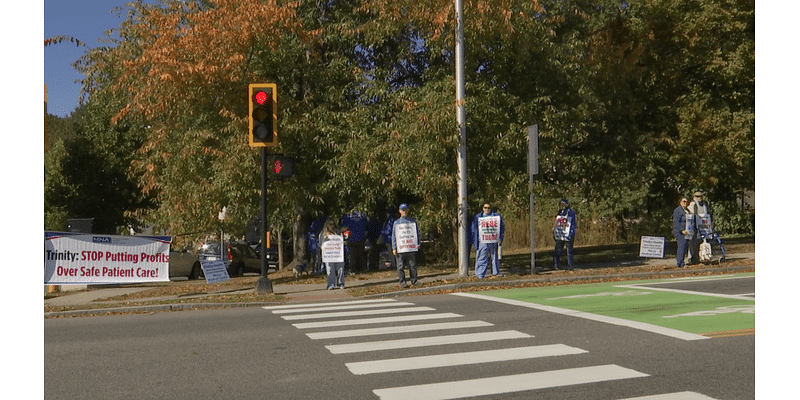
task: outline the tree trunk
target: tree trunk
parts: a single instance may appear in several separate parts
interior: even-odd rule
[[[309,220],[308,216],[305,212],[301,211],[296,216],[293,226],[293,234],[292,238],[293,248],[293,259],[287,268],[293,269],[300,265],[308,263],[307,240],[307,234],[309,226]]]

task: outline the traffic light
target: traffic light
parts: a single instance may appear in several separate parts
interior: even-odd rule
[[[249,114],[248,114],[249,126],[248,135],[250,147],[272,147],[278,145],[277,127],[276,104],[277,95],[276,84],[268,83],[261,84],[249,84]]]
[[[273,159],[273,168],[274,176],[278,178],[291,177],[294,175],[294,159],[290,157],[280,156],[275,156]]]

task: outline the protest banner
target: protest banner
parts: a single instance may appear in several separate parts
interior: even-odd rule
[[[639,257],[664,258],[665,249],[665,245],[666,241],[664,237],[659,237],[641,236],[640,251]]]
[[[165,236],[125,236],[56,232],[45,231],[44,255],[45,263],[44,285],[82,284],[109,284],[155,282],[169,282],[169,253],[171,237]]]
[[[322,263],[344,263],[344,243],[343,236],[339,235],[329,235],[326,241],[322,243],[321,247],[322,257]]]
[[[230,279],[230,277],[225,265],[225,262],[221,260],[217,260],[215,261],[201,261],[201,267],[203,271],[205,277],[208,284],[216,283],[226,281]]]

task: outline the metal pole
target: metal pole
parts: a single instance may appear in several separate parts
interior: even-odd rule
[[[530,198],[529,202],[530,210],[530,240],[531,262],[531,273],[532,275],[536,273],[535,261],[535,221],[534,217],[535,213],[535,207],[534,190],[533,192],[534,177],[538,172],[538,124],[536,124],[527,128],[528,132],[528,142],[529,146],[528,163]]]
[[[267,276],[268,264],[267,262],[266,231],[267,200],[266,202],[267,160],[268,155],[266,148],[262,146],[261,151],[261,207],[260,240],[261,275],[256,284],[256,292],[259,294],[273,293],[272,283]]]
[[[458,167],[458,254],[459,277],[468,277],[469,257],[469,247],[467,236],[468,218],[467,211],[468,207],[467,198],[467,177],[466,154],[465,103],[464,74],[464,46],[463,23],[463,9],[462,0],[455,0],[456,6],[456,18],[457,22],[456,29],[456,92],[457,124],[460,134],[457,163]]]

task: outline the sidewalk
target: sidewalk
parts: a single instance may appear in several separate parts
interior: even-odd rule
[[[681,269],[674,268],[663,271],[641,272],[625,271],[625,267],[629,267],[631,263],[609,263],[609,265],[576,266],[576,271],[601,268],[618,268],[611,274],[574,274],[563,271],[543,271],[531,276],[529,271],[511,271],[501,268],[501,273],[507,276],[502,279],[485,279],[472,282],[448,283],[458,279],[458,272],[439,274],[421,275],[418,280],[422,284],[393,292],[368,297],[381,297],[398,296],[406,294],[431,292],[439,290],[456,290],[473,287],[481,287],[506,286],[540,282],[575,282],[608,278],[638,279],[678,274],[697,275],[732,273],[755,268],[755,253],[744,254],[728,254],[728,259],[737,261],[735,266],[724,262],[718,265],[703,265]],[[70,292],[44,300],[44,306],[67,306],[87,308],[81,310],[45,313],[45,317],[66,316],[95,314],[101,309],[106,312],[151,312],[201,308],[256,306],[271,304],[255,302],[241,303],[191,303],[148,305],[127,305],[122,302],[102,301],[106,299],[152,289],[148,287],[103,287],[84,291]],[[280,295],[285,298],[284,302],[294,303],[335,301],[356,298],[346,289],[327,290],[324,284],[273,284],[273,294]],[[347,289],[367,286],[384,286],[397,287],[397,279],[354,279],[346,280]],[[254,288],[235,291],[227,291],[216,293],[207,293],[190,296],[180,296],[176,295],[149,299],[137,299],[136,302],[163,301],[239,293],[252,293]],[[663,265],[674,261],[667,259],[637,260],[637,265]],[[469,276],[474,276],[474,270],[469,270]]]

